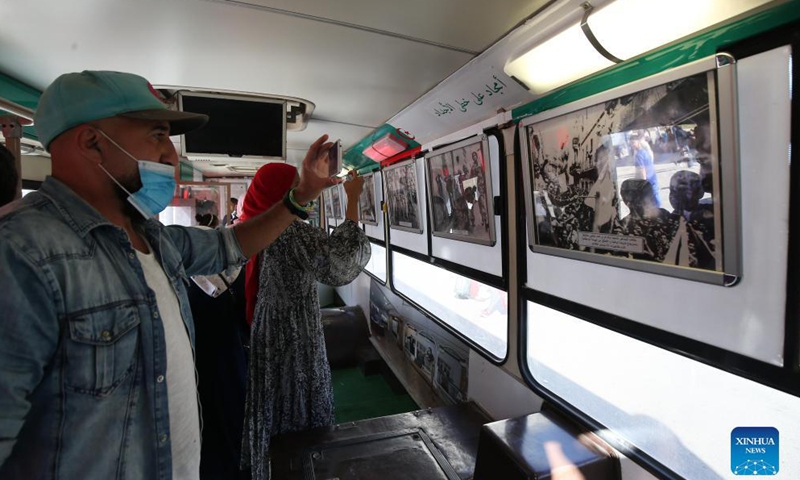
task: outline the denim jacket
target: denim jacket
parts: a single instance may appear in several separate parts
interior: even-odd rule
[[[154,292],[146,285],[143,271],[127,235],[58,180],[49,177],[38,191],[0,210],[0,421],[0,479],[102,480],[117,479],[171,479],[171,449],[167,400],[165,339]],[[151,219],[140,226],[176,292],[184,322],[194,343],[194,328],[186,292],[188,276],[215,273],[245,260],[232,230],[205,230],[163,225]]]

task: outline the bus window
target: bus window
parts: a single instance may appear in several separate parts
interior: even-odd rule
[[[370,241],[372,254],[370,259],[365,268],[365,269],[377,279],[385,284],[386,280],[386,250],[383,246]]]
[[[397,291],[410,299],[449,326],[462,334],[497,360],[505,358],[507,352],[508,334],[508,298],[506,292],[393,251],[392,261],[393,284]]]
[[[597,433],[616,445],[631,445],[685,478],[729,478],[740,464],[732,465],[730,454],[732,432],[736,427],[773,426],[779,430],[781,443],[792,445],[800,441],[799,430],[786,427],[800,423],[800,398],[796,397],[593,324],[533,302],[527,302],[526,363],[530,373],[539,384],[605,426],[607,430]],[[800,458],[796,450],[784,449],[781,453],[782,473],[788,473]]]

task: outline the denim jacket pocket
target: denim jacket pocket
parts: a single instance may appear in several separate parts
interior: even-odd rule
[[[140,318],[135,304],[116,303],[73,314],[68,320],[69,328],[69,339],[66,343],[66,361],[65,384],[73,390],[101,397],[109,395],[132,371],[135,364],[139,335],[138,329]]]

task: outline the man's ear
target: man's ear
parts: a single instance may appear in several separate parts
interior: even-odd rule
[[[103,137],[98,133],[97,129],[89,125],[83,125],[76,127],[74,134],[73,145],[81,156],[94,163],[103,164],[103,149],[105,145],[103,141]]]

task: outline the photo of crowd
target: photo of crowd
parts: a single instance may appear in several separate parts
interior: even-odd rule
[[[334,218],[333,213],[333,206],[331,196],[331,188],[324,190],[322,195],[324,206],[325,215],[328,220]]]
[[[466,401],[467,397],[468,379],[468,371],[467,367],[468,361],[464,357],[444,346],[439,346],[438,350],[435,380],[435,384],[440,391],[453,403]]]
[[[384,170],[384,179],[386,186],[386,197],[388,201],[389,213],[389,223],[391,228],[418,233],[422,233],[421,216],[419,208],[417,176],[414,160],[391,166]]]
[[[344,218],[342,207],[341,188],[337,185],[331,188],[330,187],[331,203],[333,212],[332,214],[332,218],[340,219]]]
[[[364,176],[364,186],[359,198],[359,218],[362,223],[378,226],[376,203],[377,205],[375,184],[376,179],[374,174]]]
[[[490,171],[487,166],[483,147],[485,142],[479,141],[470,145],[431,156],[427,160],[427,174],[430,196],[428,203],[433,225],[433,235],[451,238],[475,243],[490,244],[494,243],[494,229],[492,196]]]
[[[407,356],[410,361],[415,362],[418,354],[417,337],[417,329],[412,325],[406,322],[405,326],[404,343],[404,350]]]
[[[526,131],[531,175],[534,221],[532,236],[538,245],[713,271],[722,271],[721,225],[718,166],[711,123],[709,84],[714,79],[709,73],[702,73],[527,126]]]

